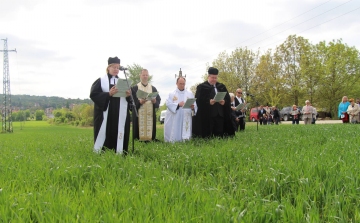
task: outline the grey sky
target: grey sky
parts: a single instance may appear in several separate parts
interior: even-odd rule
[[[359,49],[360,11],[360,1],[356,0],[305,0],[301,1],[279,0],[259,0],[249,1],[241,0],[207,1],[203,0],[195,1],[186,0],[180,1],[151,0],[147,1],[114,0],[98,1],[72,0],[56,1],[34,0],[0,0],[0,39],[8,38],[8,49],[17,49],[17,54],[9,52],[11,89],[12,94],[21,94],[55,96],[70,98],[88,98],[91,85],[97,78],[103,75],[107,64],[107,57],[118,56],[123,66],[136,63],[148,69],[153,78],[153,83],[159,91],[164,103],[168,94],[175,88],[175,75],[181,67],[184,74],[187,74],[187,87],[201,81],[201,77],[206,71],[206,62],[210,63],[224,50],[231,51],[238,47],[246,47],[263,52],[280,44],[290,35],[302,36],[314,44],[320,41],[329,41],[342,38],[344,43]],[[0,44],[2,50],[3,40]]]

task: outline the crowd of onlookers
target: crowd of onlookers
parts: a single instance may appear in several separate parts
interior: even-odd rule
[[[357,97],[356,101],[352,98],[349,99],[349,101],[347,96],[343,96],[342,100],[339,105],[338,108],[338,118],[340,118],[343,122],[344,123],[352,123],[354,124],[359,123],[360,117],[360,99],[358,98]]]
[[[356,100],[352,98],[348,100],[348,96],[344,96],[338,107],[338,118],[342,120],[343,123],[360,123],[360,100],[358,97]],[[317,115],[317,111],[315,107],[312,106],[309,100],[305,100],[305,105],[300,109],[297,105],[293,105],[290,113],[289,114],[291,121],[292,119],[292,124],[298,124],[301,119],[304,121],[304,124],[315,124]],[[271,107],[261,105],[258,111],[257,117],[259,121],[260,125],[274,124],[278,124],[281,119],[280,113],[275,106]]]
[[[306,100],[305,103],[306,104],[301,110],[295,105],[293,105],[291,110],[288,115],[289,115],[291,120],[292,120],[292,124],[299,124],[301,117],[304,122],[304,124],[315,124],[316,121],[317,111],[315,107],[312,107],[309,100]],[[281,118],[279,110],[274,106],[270,107],[261,105],[259,109],[257,117],[259,121],[260,125],[278,124],[280,122]]]
[[[258,112],[258,118],[260,125],[266,125],[275,124],[277,125],[280,121],[280,113],[278,109],[274,106],[270,107],[261,105]]]

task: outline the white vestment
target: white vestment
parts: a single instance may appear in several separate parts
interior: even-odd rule
[[[192,109],[184,109],[181,107],[178,108],[178,104],[183,101],[184,103],[189,98],[195,98],[192,92],[185,90],[181,91],[177,89],[174,92],[170,93],[166,101],[167,110],[164,123],[164,138],[165,142],[173,142],[187,140],[191,138],[192,128]]]

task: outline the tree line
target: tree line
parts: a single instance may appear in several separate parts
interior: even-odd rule
[[[221,52],[211,65],[219,69],[219,74],[218,81],[224,83],[230,92],[234,92],[238,88],[242,88],[244,92],[253,94],[256,97],[247,98],[247,102],[252,102],[254,106],[258,103],[264,105],[281,107],[294,105],[303,105],[307,99],[320,111],[331,112],[333,117],[336,116],[338,105],[344,95],[355,98],[360,96],[360,90],[358,81],[360,76],[360,53],[355,47],[351,47],[341,41],[341,39],[328,42],[323,41],[316,44],[312,44],[306,39],[300,36],[290,35],[285,41],[274,49],[270,49],[262,53],[257,50],[251,50],[246,47],[240,47],[229,53],[225,51]],[[190,90],[195,91],[197,85],[193,85]],[[203,79],[207,81],[207,74],[204,74]]]
[[[45,120],[52,124],[69,124],[77,126],[93,126],[93,119],[94,103],[89,99],[67,99],[59,97],[36,96],[24,95],[12,95],[11,98],[12,101],[11,106],[13,111],[11,117],[12,121],[41,120]],[[140,82],[139,74],[140,74],[143,67],[135,63],[132,65],[127,66],[128,70],[128,79],[131,83],[131,87]],[[45,109],[52,108],[51,116],[45,113]],[[152,78],[150,74],[149,78],[150,82]]]
[[[247,101],[254,105],[259,104],[279,107],[290,106],[294,104],[300,106],[304,104],[305,100],[310,100],[313,106],[317,107],[318,111],[330,112],[336,118],[338,104],[344,95],[355,98],[360,96],[360,89],[357,82],[360,76],[360,51],[343,43],[341,39],[328,42],[322,41],[316,44],[312,44],[306,39],[300,36],[290,35],[285,41],[274,49],[269,49],[262,53],[258,50],[251,50],[246,47],[239,47],[229,53],[225,51],[221,52],[211,65],[220,71],[218,81],[224,83],[227,87],[229,92],[234,92],[238,88],[242,88],[244,92],[250,93],[256,97],[248,97]],[[63,123],[85,126],[91,126],[93,121],[93,102],[89,99],[66,99],[58,97],[33,96],[25,95],[14,95],[12,99],[12,105],[20,107],[20,111],[13,112],[12,117],[13,121],[20,121],[32,119],[37,120],[49,120],[49,122],[58,124]],[[139,75],[143,67],[135,63],[128,66],[128,78],[133,86],[140,81]],[[44,113],[45,107],[53,107],[53,118],[49,119]],[[189,88],[195,93],[197,84]],[[165,109],[167,105],[162,105],[158,112]],[[207,74],[203,74],[203,81],[207,80]],[[76,105],[70,108],[71,103]]]

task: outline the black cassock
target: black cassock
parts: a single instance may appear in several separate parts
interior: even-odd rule
[[[207,82],[209,81],[205,81],[197,86],[196,95],[195,93],[196,102],[198,109],[196,114],[193,118],[192,131],[194,137],[206,138],[209,137],[218,136],[214,133],[214,129],[211,128],[211,123],[217,119],[217,116],[213,117],[212,113],[221,113],[223,121],[222,134],[219,136],[234,136],[235,132],[232,120],[231,121],[233,113],[231,108],[231,104],[230,95],[227,93],[224,99],[225,103],[223,106],[218,103],[213,104],[215,105],[210,105],[210,99],[213,99],[215,95],[214,87]],[[228,92],[225,85],[220,82],[216,83],[216,88],[218,92]],[[215,111],[218,110],[218,112]]]
[[[159,93],[156,98],[156,102],[157,103],[153,104],[153,126],[152,135],[152,139],[153,141],[156,137],[156,115],[155,108],[159,108],[159,106],[161,99],[159,95]],[[134,134],[134,136],[135,139],[139,139],[139,125],[138,116],[137,118],[134,114],[132,118],[133,122]],[[140,103],[138,97],[137,99],[136,93],[138,89],[138,86],[136,85],[132,87],[132,92],[136,107],[137,111],[138,111],[140,107]],[[152,88],[152,92],[157,92],[157,90],[153,85]]]
[[[119,115],[120,97],[111,97],[108,92],[103,92],[101,86],[101,80],[99,77],[93,84],[91,88],[90,97],[94,103],[94,144],[96,140],[101,126],[103,121],[103,113],[107,108],[109,106],[107,121],[106,132],[106,136],[105,141],[103,146],[103,150],[106,148],[113,150],[116,152],[117,144],[118,129]],[[124,136],[123,145],[123,151],[126,153],[128,150],[128,146],[130,130],[130,117],[129,110],[131,105],[130,96],[125,99],[128,103],[128,108],[126,111],[126,116]],[[111,84],[110,83],[109,90],[115,85]],[[112,76],[108,74],[109,80]]]

